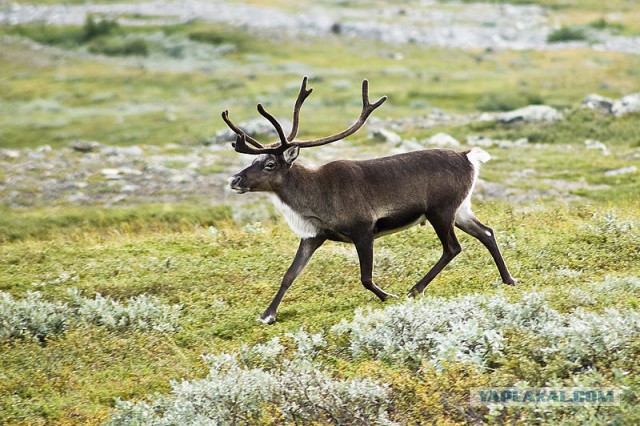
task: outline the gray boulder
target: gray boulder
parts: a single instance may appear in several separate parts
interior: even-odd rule
[[[95,152],[99,151],[103,149],[103,145],[96,141],[82,140],[75,140],[68,145],[75,151],[84,153]]]
[[[582,108],[591,109],[600,112],[604,114],[611,114],[615,100],[601,96],[597,94],[591,94],[585,97],[581,105]]]
[[[374,130],[371,134],[371,137],[375,140],[392,144],[392,145],[396,145],[401,144],[402,140],[401,136],[394,132],[386,129],[381,128],[381,129]]]
[[[611,170],[605,172],[604,175],[608,177],[615,176],[623,175],[625,174],[636,173],[639,169],[635,166],[630,166],[628,167],[624,167],[619,169]]]
[[[523,123],[552,122],[560,120],[564,117],[558,110],[550,106],[542,105],[531,105],[511,111],[496,115],[496,119],[501,122],[508,123],[525,122]]]
[[[426,140],[426,144],[439,147],[456,147],[460,146],[460,142],[456,139],[450,135],[442,132],[441,132],[432,136]]]
[[[630,113],[636,112],[640,112],[640,93],[635,93],[626,96],[614,102],[612,108],[612,112],[616,117],[620,117]]]

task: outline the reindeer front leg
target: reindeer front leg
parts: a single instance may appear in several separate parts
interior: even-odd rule
[[[277,309],[287,291],[293,282],[303,270],[316,250],[326,241],[326,238],[320,237],[313,237],[311,238],[301,239],[297,253],[292,263],[283,278],[280,287],[273,300],[266,310],[257,320],[266,324],[273,324],[276,320],[276,315]]]
[[[353,240],[358,254],[361,274],[361,281],[364,287],[372,292],[382,301],[384,301],[390,297],[397,298],[397,296],[386,292],[379,288],[374,282],[372,278],[373,270],[373,247],[374,237],[372,233],[366,233]]]

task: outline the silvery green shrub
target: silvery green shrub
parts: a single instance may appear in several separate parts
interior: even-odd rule
[[[629,343],[640,337],[640,314],[637,310],[608,308],[603,312],[591,312],[579,307],[570,312],[562,313],[548,306],[544,293],[532,292],[524,295],[520,301],[510,302],[503,296],[471,295],[448,300],[436,297],[425,297],[417,301],[410,301],[380,310],[357,311],[353,320],[341,322],[332,329],[337,335],[348,335],[348,347],[354,357],[367,356],[417,368],[424,362],[436,366],[445,361],[469,362],[483,368],[500,357],[508,357],[511,349],[509,336],[534,336],[538,346],[529,350],[545,363],[557,359],[566,359],[575,370],[588,369],[597,358],[611,360],[622,356]],[[587,293],[600,294],[608,289],[623,288],[639,289],[637,277],[627,280],[609,279],[592,287]]]
[[[342,321],[331,332],[341,338],[337,348],[347,348],[353,357],[372,357],[405,367],[416,368],[425,363],[438,367],[445,361],[460,361],[483,368],[493,362],[514,357],[513,336],[536,336],[526,349],[542,363],[552,363],[563,359],[576,374],[574,378],[588,378],[591,385],[600,385],[603,381],[591,363],[597,358],[624,359],[629,343],[640,338],[640,314],[637,310],[608,308],[601,312],[587,311],[580,303],[608,291],[612,294],[637,294],[640,289],[640,279],[632,278],[610,278],[582,289],[584,293],[573,310],[562,313],[549,305],[556,292],[526,292],[514,302],[501,295],[471,295],[450,299],[426,297],[375,310],[359,310],[351,321]],[[322,362],[332,347],[323,336],[300,331],[286,335],[294,344],[293,348],[285,347],[277,337],[264,344],[244,345],[238,352],[204,356],[210,370],[206,378],[193,381],[173,382],[170,395],[158,395],[149,401],[119,401],[109,425],[258,424],[265,422],[291,424],[392,424],[386,411],[393,396],[388,385],[368,378],[338,379]],[[535,408],[527,411],[527,417],[553,422],[570,411],[549,407],[542,410]],[[499,418],[503,411],[492,409],[488,418]],[[582,411],[587,421],[592,415]],[[266,412],[275,417],[264,418]],[[561,381],[554,385],[567,385]]]
[[[326,347],[327,343],[323,336],[319,334],[309,334],[301,328],[297,333],[289,333],[286,335],[292,339],[296,345],[296,354],[298,358],[303,359],[313,360],[320,354],[321,354]]]
[[[129,329],[141,331],[156,331],[166,333],[175,332],[178,328],[178,319],[181,307],[177,305],[170,305],[162,304],[157,298],[143,294],[129,299],[126,305],[97,293],[93,299],[80,296],[77,292],[72,292],[78,315],[82,321],[114,330],[120,330]]]
[[[42,299],[41,292],[28,292],[22,300],[16,300],[9,293],[0,292],[0,341],[11,340],[17,338],[33,337],[39,340],[44,340],[49,336],[64,332],[75,320],[73,311],[67,304],[58,302],[49,302]]]
[[[119,401],[114,415],[108,424],[115,425],[145,424],[143,425],[260,424],[266,408],[270,408],[285,424],[304,424],[312,422],[349,425],[391,424],[385,411],[389,397],[388,387],[368,378],[346,380],[334,378],[319,362],[311,360],[317,346],[322,346],[321,339],[318,335],[308,335],[302,331],[292,335],[294,340],[302,343],[290,358],[286,356],[284,347],[277,338],[265,344],[243,347],[238,353],[211,355],[203,357],[211,369],[204,379],[189,381],[173,382],[171,395],[157,396],[150,402]]]
[[[82,297],[76,290],[70,290],[71,302],[65,303],[45,300],[40,292],[29,292],[21,299],[15,299],[9,294],[0,291],[0,342],[20,338],[34,338],[43,341],[52,336],[63,333],[68,329],[88,324],[105,327],[111,330],[121,330],[153,331],[165,333],[177,331],[180,309],[178,305],[164,305],[156,298],[144,295],[131,298],[124,304],[98,294],[93,298]]]
[[[443,361],[473,362],[481,365],[490,353],[501,354],[504,343],[504,335],[494,325],[497,321],[485,307],[490,301],[494,308],[502,311],[500,315],[518,315],[510,306],[498,304],[486,296],[467,296],[447,301],[442,298],[426,297],[418,301],[410,301],[380,310],[357,311],[352,321],[344,321],[333,328],[333,332],[339,334],[349,333],[349,347],[354,357],[366,355],[396,363],[407,363],[417,366],[424,360],[437,364]],[[537,310],[536,305],[529,310]]]

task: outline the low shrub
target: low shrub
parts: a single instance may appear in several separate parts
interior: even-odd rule
[[[603,17],[588,23],[589,27],[599,30],[608,30],[614,33],[621,33],[624,29],[624,25],[617,23],[613,23],[608,21]]]
[[[89,44],[88,49],[90,53],[97,54],[101,54],[109,56],[147,56],[149,52],[149,46],[147,41],[141,38],[126,39],[112,38],[99,38]]]
[[[555,43],[577,41],[587,41],[588,37],[586,32],[584,28],[577,26],[561,26],[548,34],[547,39],[547,43]]]
[[[293,336],[298,348],[292,356],[285,356],[285,348],[277,338],[266,344],[244,347],[237,353],[203,357],[210,367],[209,375],[202,380],[173,382],[171,396],[158,396],[151,402],[118,401],[115,413],[108,425],[144,424],[149,425],[182,424],[299,424],[386,425],[393,424],[388,417],[386,409],[389,402],[389,388],[369,378],[340,379],[335,377],[314,359],[318,348],[324,346],[324,340],[317,335],[311,336],[302,331]]]
[[[39,43],[67,48],[74,48],[85,45],[90,53],[111,56],[147,56],[150,49],[149,43],[143,38],[137,37],[133,38],[126,36],[117,21],[104,17],[96,17],[90,14],[82,27],[66,26],[34,25],[22,25],[9,28],[8,32],[29,38]]]
[[[40,292],[28,292],[23,299],[17,300],[7,293],[0,292],[0,341],[9,341],[21,338],[34,338],[42,342],[71,328],[86,325],[93,325],[119,331],[131,330],[167,333],[178,331],[179,327],[178,323],[180,306],[163,304],[154,297],[143,295],[129,299],[126,305],[98,294],[93,299],[82,296],[75,289],[71,293],[72,303],[44,300]]]
[[[240,51],[250,50],[255,43],[255,39],[248,34],[241,31],[231,30],[227,27],[223,27],[211,26],[211,27],[189,31],[187,35],[190,40],[202,43],[210,44],[215,46],[226,45],[233,45]]]
[[[556,291],[526,292],[514,303],[502,295],[471,295],[450,299],[431,297],[374,310],[358,311],[352,321],[343,321],[331,330],[332,340],[302,331],[287,335],[287,345],[275,338],[265,344],[245,345],[237,352],[203,356],[211,371],[204,379],[173,382],[171,395],[158,395],[147,401],[118,401],[110,425],[139,424],[368,424],[445,423],[497,421],[505,423],[524,421],[556,423],[572,419],[600,423],[620,415],[630,419],[635,415],[625,393],[621,408],[605,411],[583,406],[473,406],[468,398],[472,387],[509,386],[596,387],[631,384],[620,370],[621,365],[633,372],[638,369],[630,360],[639,359],[640,312],[632,309],[608,307],[601,311],[586,311],[584,294],[577,298],[573,310],[562,312],[552,307]],[[581,291],[594,298],[607,291],[616,300],[628,294],[640,294],[640,278],[608,278]],[[353,361],[360,367],[345,380],[343,368]],[[606,377],[600,371],[614,371],[614,378]]]
[[[83,32],[81,28],[76,26],[60,26],[39,24],[41,25],[19,25],[7,27],[3,30],[10,34],[16,35],[30,39],[38,43],[46,45],[56,46],[64,48],[73,48],[78,46],[81,42]]]
[[[603,364],[611,364],[624,355],[632,340],[640,338],[640,314],[637,310],[608,308],[602,312],[591,312],[579,307],[570,312],[562,313],[550,307],[543,293],[531,292],[523,296],[521,302],[511,302],[501,295],[471,295],[449,300],[437,297],[427,297],[418,301],[411,301],[379,310],[358,311],[352,321],[344,321],[332,329],[339,335],[348,334],[348,348],[354,358],[372,358],[417,369],[425,363],[436,367],[445,362],[462,362],[474,365],[482,369],[499,367],[508,360],[524,358],[537,364],[545,376],[561,375],[584,372]],[[611,284],[606,282],[593,286],[591,293],[595,296],[601,293],[600,287],[610,289]]]
[[[75,319],[72,309],[65,303],[44,301],[40,292],[28,292],[22,300],[15,300],[8,293],[0,292],[0,341],[9,341],[15,339],[32,337],[40,341],[44,341],[50,336],[63,333]]]
[[[93,15],[88,15],[86,18],[85,23],[82,29],[81,40],[83,42],[88,42],[97,38],[114,34],[120,27],[117,21],[104,17],[98,18]]]
[[[529,105],[537,105],[544,104],[544,100],[540,95],[531,93],[489,93],[491,94],[484,95],[477,104],[478,110],[490,112],[494,111],[509,111]]]
[[[62,47],[65,48],[72,48],[92,41],[96,39],[114,35],[120,28],[119,24],[115,21],[105,17],[99,18],[89,14],[86,19],[83,27],[73,26],[63,26],[39,24],[35,25],[20,25],[8,27],[5,31],[25,37],[42,44]]]
[[[170,333],[178,330],[178,323],[180,306],[162,304],[156,298],[144,294],[132,298],[124,305],[110,298],[98,294],[92,299],[80,296],[77,292],[72,292],[77,314],[81,321],[113,330],[157,331],[163,333]]]

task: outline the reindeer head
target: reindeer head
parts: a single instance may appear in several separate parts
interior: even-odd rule
[[[261,144],[231,122],[225,109],[221,116],[225,122],[237,135],[236,140],[232,145],[236,152],[258,156],[251,165],[237,174],[229,178],[230,188],[238,193],[244,193],[250,191],[274,191],[285,178],[290,167],[298,156],[300,148],[304,148],[323,145],[343,139],[359,130],[372,112],[386,101],[387,97],[383,97],[373,104],[369,103],[368,88],[368,82],[365,78],[362,83],[362,91],[363,107],[360,115],[356,122],[344,131],[333,135],[318,139],[303,141],[294,141],[298,131],[299,115],[302,104],[311,93],[313,89],[307,89],[307,77],[304,77],[298,97],[294,107],[292,129],[286,137],[280,123],[259,104],[257,108],[259,113],[268,120],[275,128],[279,137],[279,141],[265,146]]]

